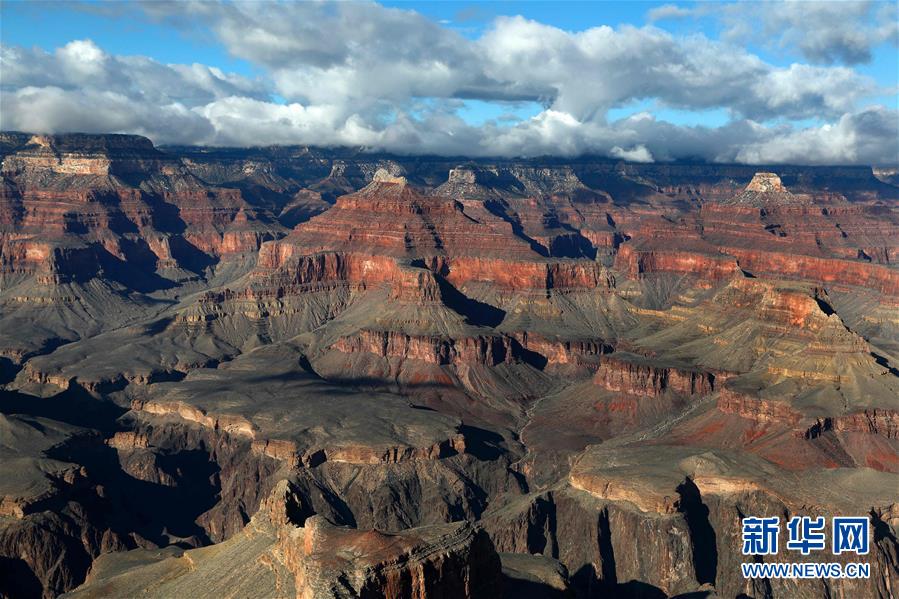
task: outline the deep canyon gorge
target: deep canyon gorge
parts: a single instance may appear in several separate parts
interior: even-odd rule
[[[318,597],[894,597],[899,591],[899,183],[896,172],[867,167],[757,166],[679,162],[639,164],[599,157],[500,159],[386,155],[351,149],[295,146],[244,148],[159,147],[140,136],[0,134],[0,597],[214,596]],[[744,579],[739,572],[741,519],[747,515],[870,516],[873,528],[867,580]]]

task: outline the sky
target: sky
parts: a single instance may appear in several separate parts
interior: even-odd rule
[[[598,154],[640,163],[686,159],[712,162],[899,165],[899,3],[895,1],[681,2],[271,2],[152,1],[144,2],[54,2],[6,0],[0,4],[0,129],[36,132],[137,133],[159,144],[250,146],[279,144],[344,145],[408,154],[515,156]]]

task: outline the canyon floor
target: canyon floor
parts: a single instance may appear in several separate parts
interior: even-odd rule
[[[378,155],[350,149],[162,147],[136,136],[1,134],[0,146],[0,597],[671,597],[893,597],[899,593],[899,187],[894,173],[870,168],[627,163],[603,158],[483,160]],[[744,579],[740,571],[743,516],[869,516],[873,527],[868,579]],[[762,561],[822,561],[821,556],[781,552]],[[825,561],[854,561],[827,553]]]

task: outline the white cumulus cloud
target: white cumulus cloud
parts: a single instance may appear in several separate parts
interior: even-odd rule
[[[0,46],[2,128],[36,131],[131,132],[145,134],[157,142],[232,145],[294,144],[355,145],[398,152],[482,155],[519,155],[599,153],[631,161],[662,161],[680,158],[752,162],[897,162],[895,109],[865,105],[866,99],[884,94],[872,79],[850,67],[796,62],[785,67],[769,63],[734,42],[711,39],[703,35],[677,36],[656,26],[599,26],[574,33],[521,17],[498,17],[479,38],[472,40],[415,12],[365,3],[262,3],[156,2],[143,5],[150,16],[176,26],[202,21],[232,55],[250,61],[261,74],[253,79],[201,64],[165,64],[148,57],[111,55],[89,39],[75,40],[53,51]],[[719,127],[680,127],[657,118],[649,110],[618,121],[609,118],[610,110],[649,100],[660,106],[683,110],[725,109],[731,121]],[[507,103],[530,102],[543,107],[533,118],[489,120],[475,127],[458,115],[466,100]],[[653,19],[687,16],[686,10],[671,4],[654,10]],[[781,28],[770,37],[777,43],[788,33]],[[740,33],[730,28],[727,39],[736,40]]]
[[[644,145],[638,145],[630,149],[624,149],[618,146],[612,147],[609,153],[612,157],[620,158],[620,159],[633,162],[650,163],[654,161],[652,154]]]

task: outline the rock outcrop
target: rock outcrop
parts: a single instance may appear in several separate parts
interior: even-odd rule
[[[230,596],[241,595],[312,599],[339,597],[455,597],[470,598],[500,595],[502,587],[500,560],[487,535],[467,522],[419,528],[392,534],[334,526],[321,516],[308,517],[299,527],[290,518],[283,503],[290,495],[288,482],[282,481],[244,530],[220,545],[189,551],[141,551],[108,555],[98,561],[86,584],[65,596],[70,597],[130,596],[165,597],[214,593]]]
[[[599,368],[593,378],[594,383],[612,392],[646,396],[658,396],[667,391],[692,396],[708,395],[714,391],[716,378],[714,373],[655,364],[650,360],[638,356],[622,354],[613,354],[602,359]]]
[[[727,205],[743,206],[768,209],[789,206],[811,205],[811,199],[807,197],[798,197],[789,192],[775,173],[765,172],[760,172],[755,174],[743,192],[721,203]]]

